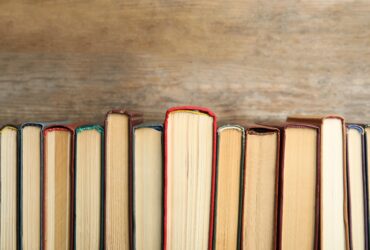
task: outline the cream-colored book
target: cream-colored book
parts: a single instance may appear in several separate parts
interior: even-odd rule
[[[21,151],[22,165],[20,169],[21,180],[21,206],[20,210],[21,214],[21,241],[22,249],[26,250],[29,249],[39,249],[41,246],[40,238],[41,234],[41,163],[42,147],[41,143],[42,133],[42,125],[31,123],[22,126],[21,131]]]
[[[365,158],[364,151],[365,153],[364,136],[364,130],[361,126],[354,124],[347,124],[347,151],[348,173],[349,211],[352,248],[355,249],[367,249],[367,232],[368,222],[365,214],[367,213],[366,209],[366,177]]]
[[[163,210],[163,129],[162,125],[154,124],[144,124],[134,128],[133,137],[134,144],[133,179],[133,240],[134,249],[141,250],[149,249],[158,250],[162,249],[162,232]]]
[[[295,122],[311,124],[320,127],[320,160],[321,164],[320,183],[320,249],[324,250],[333,249],[341,250],[350,249],[348,211],[347,178],[346,147],[345,126],[344,119],[336,115],[320,115],[318,116],[296,116],[288,118],[288,122]]]
[[[279,141],[280,137],[278,129],[270,127],[256,125],[246,127],[245,169],[244,174],[244,190],[242,228],[242,247],[244,250],[265,249],[274,249],[275,244],[277,211],[278,211],[277,200],[277,181],[279,153]]]
[[[225,125],[218,128],[217,132],[218,144],[217,154],[216,187],[215,210],[214,249],[220,250],[237,249],[239,245],[240,233],[240,224],[239,220],[241,215],[242,188],[244,159],[244,128],[236,125]]]
[[[17,175],[18,161],[17,154],[18,132],[16,127],[10,126],[5,126],[0,131],[0,198],[1,196],[0,205],[0,249],[17,249]]]
[[[292,123],[287,123],[280,127],[282,138],[280,153],[281,161],[279,183],[279,196],[280,203],[278,232],[280,233],[278,241],[278,249],[294,250],[296,249],[309,250],[318,249],[319,214],[319,176],[320,164],[318,156],[320,151],[319,145],[319,130],[317,126]]]
[[[74,225],[75,235],[74,244],[76,249],[93,249],[98,250],[103,246],[102,241],[102,232],[103,234],[102,222],[102,159],[104,132],[102,127],[98,125],[87,125],[76,128],[75,137],[75,169],[74,173],[75,183],[75,218]]]
[[[165,198],[165,220],[164,229],[166,233],[164,242],[166,250],[175,249],[190,249],[204,250],[209,249],[213,233],[211,219],[213,208],[213,190],[215,163],[214,159],[215,147],[215,116],[209,111],[205,109],[200,110],[196,107],[171,108],[167,113],[165,124]]]
[[[132,227],[131,223],[132,213],[131,180],[131,146],[132,126],[141,121],[141,117],[138,114],[120,110],[109,112],[106,117],[105,124],[105,202],[105,233],[104,237],[106,249],[130,249],[131,245],[131,237]]]
[[[72,148],[73,132],[69,129],[65,127],[50,127],[45,130],[44,135],[44,176],[43,180],[44,184],[43,211],[43,249],[64,249],[66,250],[71,248],[72,226],[72,181],[72,170],[73,164],[71,160]]]

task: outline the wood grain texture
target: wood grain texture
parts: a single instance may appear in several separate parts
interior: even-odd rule
[[[224,1],[218,0],[133,0],[121,1],[109,0],[81,1],[58,0],[1,0],[0,5],[0,122],[21,122],[25,121],[65,119],[101,122],[106,111],[113,108],[122,107],[143,111],[146,119],[162,119],[167,108],[175,105],[190,104],[210,107],[222,120],[235,119],[260,120],[284,119],[286,115],[298,113],[338,113],[353,121],[370,121],[370,14],[370,3],[366,1],[338,0],[297,1],[245,0]]]

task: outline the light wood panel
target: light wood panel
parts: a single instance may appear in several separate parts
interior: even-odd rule
[[[370,3],[366,1],[336,0],[301,1],[241,0],[228,1],[212,0],[165,1],[161,0],[94,1],[44,0],[2,0],[0,4],[0,121],[5,122],[20,122],[28,120],[50,120],[61,119],[102,121],[105,112],[111,108],[124,107],[143,111],[147,119],[162,119],[167,108],[174,105],[190,104],[211,107],[221,119],[243,119],[254,120],[283,119],[286,115],[296,113],[340,113],[352,121],[370,121],[370,14]]]

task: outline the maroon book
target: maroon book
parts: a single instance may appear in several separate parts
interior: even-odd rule
[[[132,237],[133,225],[132,221],[133,213],[132,204],[133,196],[132,191],[133,187],[132,178],[132,165],[133,161],[132,142],[132,132],[135,125],[139,124],[143,121],[141,113],[124,110],[113,110],[107,113],[105,121],[105,153],[104,176],[105,180],[103,185],[105,186],[104,191],[104,248],[107,249],[107,241],[111,242],[112,241],[107,239],[116,233],[112,232],[107,233],[107,227],[114,225],[119,226],[117,220],[114,218],[109,218],[107,215],[107,207],[115,205],[111,204],[108,204],[107,195],[107,191],[108,193],[107,187],[109,183],[108,174],[107,174],[110,169],[108,169],[109,154],[107,153],[110,133],[109,119],[108,119],[110,115],[118,115],[127,116],[128,120],[128,153],[128,165],[127,174],[128,178],[127,182],[128,184],[127,189],[120,190],[123,192],[128,191],[128,213],[129,227],[127,230],[129,233],[129,245],[131,250],[133,241]],[[115,240],[114,246],[118,247],[122,247],[120,240],[121,239]]]

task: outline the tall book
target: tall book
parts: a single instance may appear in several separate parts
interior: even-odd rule
[[[99,125],[84,125],[76,128],[75,137],[75,152],[74,181],[75,192],[74,207],[74,249],[102,249],[103,245],[103,219],[102,199],[103,161],[104,129]]]
[[[289,117],[287,121],[311,124],[318,126],[320,129],[320,160],[321,164],[320,181],[320,249],[325,250],[327,249],[350,250],[348,209],[347,184],[346,149],[345,125],[343,117],[333,115],[326,116],[299,116]]]
[[[17,228],[18,220],[17,211],[18,199],[17,199],[19,190],[18,189],[18,131],[17,127],[8,125],[1,128],[0,133],[0,210],[0,249],[17,249]]]
[[[278,129],[271,127],[256,125],[245,126],[246,134],[245,163],[244,177],[243,200],[242,230],[241,239],[241,249],[247,250],[260,249],[275,249],[278,208],[278,191],[279,157],[280,134]]]
[[[240,219],[241,215],[243,174],[244,160],[244,128],[237,125],[223,125],[218,128],[217,133],[217,154],[216,177],[216,185],[214,238],[214,249],[236,249],[239,247],[240,237]]]
[[[347,159],[348,181],[348,193],[349,209],[348,207],[350,221],[351,243],[352,249],[368,249],[368,224],[367,197],[366,174],[365,145],[364,130],[361,125],[351,124],[347,124]]]
[[[162,240],[163,198],[163,124],[141,124],[134,127],[133,132],[133,183],[133,249],[143,250],[146,249],[162,249]]]
[[[140,114],[123,110],[114,110],[107,114],[105,122],[105,190],[104,201],[105,209],[104,214],[105,218],[104,222],[105,224],[104,245],[106,249],[131,249],[132,215],[132,130],[133,126],[141,122],[142,118]]]
[[[19,216],[20,226],[19,232],[20,236],[20,248],[25,250],[30,249],[38,249],[42,248],[42,229],[42,200],[43,180],[42,182],[44,161],[43,156],[43,131],[46,127],[56,123],[27,122],[21,125],[20,130],[20,151],[19,155],[20,163],[20,167],[19,171],[20,175],[20,191],[19,195],[20,205],[20,212]]]
[[[217,125],[215,115],[208,109],[199,107],[187,106],[171,108],[167,111],[164,125],[165,129],[164,139],[165,151],[164,188],[164,249],[212,249],[214,201],[215,183],[216,149],[216,133]]]
[[[319,249],[319,198],[320,184],[319,180],[320,166],[319,156],[320,152],[320,136],[318,126],[295,123],[285,123],[275,126],[280,129],[281,138],[280,155],[279,190],[279,209],[277,243],[277,249],[305,249],[310,250],[315,249]]]
[[[74,162],[74,135],[76,126],[72,125],[53,125],[45,128],[43,132],[44,136],[44,155],[43,190],[44,193],[42,198],[43,210],[43,221],[42,245],[43,249],[73,249],[73,236],[74,192],[73,180]]]

